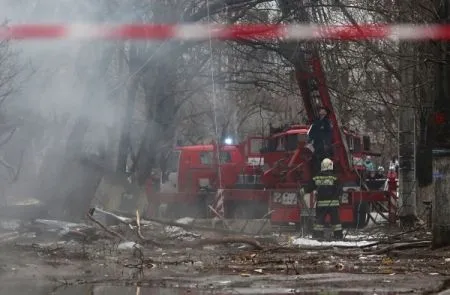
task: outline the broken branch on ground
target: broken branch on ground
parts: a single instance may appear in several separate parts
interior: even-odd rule
[[[126,238],[120,234],[110,229],[97,220],[92,216],[93,212],[91,212],[91,210],[86,214],[87,218],[93,222],[109,234],[118,238],[122,241],[126,241]]]
[[[250,236],[229,230],[199,226],[170,221],[155,219],[145,220],[141,219],[137,210],[135,218],[125,217],[97,208],[92,208],[87,215],[89,219],[95,223],[108,233],[125,241],[125,237],[109,228],[101,223],[92,216],[95,211],[104,214],[117,220],[121,223],[126,225],[137,237],[143,245],[150,245],[162,248],[196,248],[208,245],[228,244],[235,243],[247,244],[257,250],[271,251],[308,250],[332,250],[335,254],[344,255],[352,255],[373,254],[378,255],[387,253],[393,250],[409,249],[414,248],[426,247],[430,245],[429,240],[413,241],[398,240],[398,238],[408,233],[416,232],[419,228],[406,232],[391,236],[386,239],[363,245],[327,245],[313,246],[282,247],[278,245],[270,247],[263,247],[261,242]],[[186,230],[201,231],[224,234],[225,233],[230,236],[223,237],[205,238],[192,241],[175,242],[161,242],[161,237],[151,237],[145,236],[142,232],[142,227],[146,225],[156,224],[177,227]],[[359,253],[350,253],[340,252],[336,249],[360,249]],[[379,247],[384,244],[390,246],[373,250],[375,246]]]
[[[253,247],[257,250],[262,250],[263,248],[260,242],[253,238],[245,236],[231,236],[216,238],[206,238],[195,241],[187,241],[180,243],[165,243],[159,242],[154,239],[145,237],[142,233],[141,224],[148,223],[150,222],[141,220],[138,211],[136,211],[136,219],[122,217],[106,211],[102,210],[100,211],[108,214],[110,216],[114,216],[121,222],[129,226],[143,244],[166,248],[167,247],[196,248],[208,245],[228,244],[237,243],[247,244]],[[108,233],[117,237],[124,241],[127,238],[112,230],[93,217],[93,213],[99,209],[93,208],[88,211],[87,217]],[[186,225],[172,221],[173,226],[182,227],[178,225]],[[214,231],[214,229],[210,229],[210,231]]]

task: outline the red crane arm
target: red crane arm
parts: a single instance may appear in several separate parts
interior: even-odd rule
[[[341,125],[339,121],[338,115],[333,107],[327,85],[325,76],[319,56],[316,52],[305,52],[305,65],[301,67],[299,66],[296,67],[296,79],[302,96],[303,102],[309,121],[312,122],[318,115],[319,107],[326,107],[329,111],[328,118],[332,124],[333,142],[334,151],[333,156],[333,160],[340,168],[340,173],[350,174],[352,167],[350,154],[345,137],[340,128]]]

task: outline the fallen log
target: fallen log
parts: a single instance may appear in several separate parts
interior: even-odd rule
[[[214,238],[209,238],[198,240],[199,241],[187,242],[181,243],[181,247],[192,248],[196,248],[208,245],[216,245],[221,244],[238,243],[247,244],[254,247],[257,250],[262,250],[264,249],[260,243],[256,240],[252,238],[239,236],[228,236],[230,237]]]
[[[208,245],[226,244],[233,243],[240,243],[247,244],[253,247],[258,250],[262,250],[263,248],[260,243],[256,240],[252,238],[240,236],[231,236],[233,237],[212,238],[208,238],[190,242],[184,242],[177,245],[171,244],[173,246],[189,248],[196,248]],[[160,247],[163,246],[169,246],[164,244],[151,239],[146,238],[142,235],[141,230],[139,213],[140,212],[136,211],[136,215],[137,233],[138,237],[143,241]]]
[[[158,224],[168,226],[172,226],[181,228],[185,230],[192,230],[206,232],[220,233],[226,235],[234,235],[247,236],[251,237],[252,235],[247,234],[232,230],[219,228],[208,227],[189,224],[180,223],[172,220],[164,220],[151,218],[149,219],[141,219],[140,222],[141,225],[149,225],[157,223]],[[123,224],[130,226],[137,226],[136,218],[125,217],[97,208],[91,208],[89,211],[92,215],[95,211],[106,215],[112,218],[116,219]]]
[[[393,243],[392,240],[399,238],[407,234],[416,232],[424,228],[424,226],[422,225],[413,229],[390,236],[386,239],[384,239],[377,241],[373,243],[368,244],[358,247],[361,248],[368,248],[382,244],[391,244]]]
[[[151,218],[146,220],[152,222],[157,223],[163,225],[170,226],[179,227],[185,230],[193,230],[197,231],[206,232],[220,233],[226,235],[235,235],[246,236],[250,237],[253,235],[246,234],[239,231],[235,231],[230,229],[214,228],[195,225],[178,223],[179,222],[173,221],[163,220]]]
[[[387,253],[393,250],[403,250],[417,248],[422,248],[431,246],[431,241],[421,241],[417,242],[401,243],[396,243],[386,247],[376,250],[363,253],[366,254],[375,255],[379,255]]]

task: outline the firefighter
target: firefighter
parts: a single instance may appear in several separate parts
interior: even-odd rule
[[[385,178],[385,170],[383,166],[379,166],[377,172],[376,177],[379,179]]]
[[[380,190],[385,183],[384,167],[380,166],[379,166],[377,170],[369,171],[366,181],[367,187],[371,190]]]
[[[319,110],[319,118],[313,122],[308,132],[308,140],[307,144],[312,144],[314,149],[312,165],[312,170],[313,175],[317,175],[319,171],[320,165],[323,159],[331,157],[332,130],[332,125],[327,117],[328,113],[327,109],[322,106]]]
[[[324,233],[327,215],[330,215],[331,224],[335,239],[342,239],[343,235],[342,226],[340,222],[339,209],[340,203],[339,199],[343,192],[343,189],[334,173],[332,160],[325,158],[321,164],[321,172],[313,178],[306,188],[302,190],[301,194],[307,192],[309,193],[315,190],[317,191],[316,209],[316,220],[313,229],[313,238],[318,238],[320,239],[324,237]]]

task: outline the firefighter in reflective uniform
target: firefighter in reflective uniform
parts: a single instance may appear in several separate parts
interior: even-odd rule
[[[339,199],[343,192],[342,186],[339,184],[338,180],[333,171],[333,161],[325,157],[321,164],[321,172],[313,178],[304,191],[308,192],[317,191],[316,210],[316,220],[313,229],[313,238],[323,238],[326,222],[326,215],[330,215],[332,229],[334,233],[334,238],[339,239],[343,238],[342,226],[340,222],[339,209],[340,203]]]

